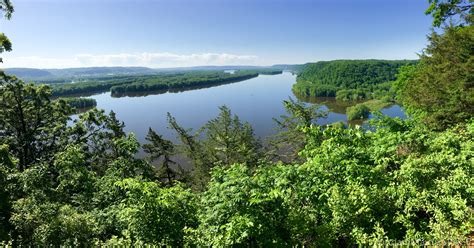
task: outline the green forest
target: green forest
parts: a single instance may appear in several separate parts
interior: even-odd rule
[[[57,83],[51,84],[53,96],[62,96],[85,95],[101,92],[111,91],[112,96],[120,96],[132,93],[142,92],[143,93],[154,91],[155,92],[180,91],[188,90],[198,88],[208,87],[242,81],[262,75],[268,75],[281,74],[282,70],[272,69],[251,69],[247,70],[237,70],[233,73],[229,73],[222,71],[189,71],[162,73],[154,75],[114,76],[86,79],[88,80],[75,83]]]
[[[298,75],[296,84],[293,85],[293,92],[298,96],[303,98],[308,97],[335,97],[337,101],[352,102],[360,102],[353,106],[346,109],[348,120],[363,119],[367,118],[371,112],[377,111],[396,102],[394,90],[392,86],[397,77],[397,74],[400,68],[406,66],[415,66],[419,61],[405,60],[337,60],[333,61],[324,61],[306,64]]]
[[[219,114],[194,132],[180,125],[178,119],[168,114],[168,126],[177,133],[180,143],[172,143],[150,127],[145,144],[140,144],[134,134],[124,132],[125,124],[116,118],[115,113],[93,108],[72,121],[71,116],[77,106],[66,99],[54,97],[67,91],[77,93],[95,88],[73,89],[24,82],[13,76],[2,74],[0,80],[0,245],[21,246],[138,246],[150,245],[178,247],[330,247],[379,246],[395,241],[419,242],[424,245],[466,245],[466,240],[474,237],[474,51],[473,7],[458,0],[432,1],[426,13],[433,16],[434,31],[428,36],[428,45],[417,61],[349,61],[319,62],[308,66],[298,77],[295,91],[304,89],[305,82],[322,82],[306,93],[337,96],[338,90],[361,90],[362,98],[370,98],[381,87],[387,87],[395,100],[405,108],[409,119],[391,118],[380,115],[372,120],[368,128],[335,124],[320,126],[315,122],[326,115],[316,107],[290,100],[283,102],[288,115],[275,119],[281,131],[266,144],[255,136],[251,125],[241,120],[227,106],[221,106]],[[259,72],[244,72],[225,75],[210,71],[217,79],[206,81],[209,75],[180,84],[171,75],[165,87],[179,87],[252,76]],[[153,88],[163,84],[160,78],[140,81],[135,88],[126,89],[123,84],[96,84],[96,89],[137,90],[140,86]],[[0,0],[0,9],[9,19],[14,9],[9,0]],[[193,171],[184,170],[175,158],[178,154],[186,157],[193,165]],[[3,32],[0,36],[0,51],[11,51],[11,43]],[[446,21],[451,15],[463,21],[454,24]],[[366,113],[369,109],[358,107],[353,112]],[[142,150],[147,154],[142,158],[136,155]],[[85,100],[76,104],[94,104]]]
[[[294,86],[294,91],[299,94],[309,96],[322,96],[337,97],[342,100],[357,100],[375,97],[371,94],[377,95],[378,91],[382,91],[387,87],[387,83],[395,80],[399,68],[403,66],[416,64],[416,61],[409,61],[403,60],[399,61],[377,60],[336,60],[334,61],[324,61],[307,64],[297,78],[297,82]]]
[[[147,78],[140,82],[135,82],[128,84],[119,85],[111,87],[111,94],[116,96],[122,94],[137,92],[157,91],[180,90],[212,86],[241,81],[256,77],[260,74],[258,72],[250,71],[238,71],[233,74],[220,71],[200,72],[183,73],[175,76],[161,77],[155,77]]]
[[[97,105],[97,103],[95,99],[89,98],[65,98],[61,99],[63,100],[71,107],[75,109],[82,109],[96,107]]]

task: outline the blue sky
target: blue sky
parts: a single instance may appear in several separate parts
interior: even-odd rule
[[[423,15],[428,4],[426,0],[13,0],[15,11],[12,20],[0,20],[0,30],[8,35],[13,43],[13,52],[2,55],[5,61],[2,67],[22,67],[55,68],[91,66],[135,66],[166,67],[208,65],[268,65],[280,63],[300,63],[338,59],[414,59],[426,44],[426,36],[430,31],[431,17]]]

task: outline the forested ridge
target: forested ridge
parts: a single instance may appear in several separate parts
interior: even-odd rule
[[[321,126],[315,122],[327,113],[318,111],[317,107],[290,100],[284,102],[287,114],[276,119],[280,132],[264,143],[254,135],[252,127],[224,106],[220,107],[220,114],[195,131],[179,125],[180,120],[168,114],[168,127],[176,132],[180,142],[175,144],[150,128],[144,144],[140,144],[133,133],[126,133],[124,124],[114,114],[94,108],[71,120],[74,109],[64,98],[53,99],[54,87],[27,83],[13,76],[2,75],[0,79],[0,244],[16,246],[155,246],[254,247],[342,247],[388,245],[404,241],[411,245],[467,245],[466,239],[474,235],[474,103],[473,75],[474,32],[472,26],[472,6],[469,1],[446,1],[431,1],[427,14],[434,16],[433,25],[443,28],[429,35],[429,45],[420,56],[420,62],[401,67],[390,89],[396,100],[406,108],[409,118],[404,120],[380,115],[371,121],[368,129],[339,123]],[[178,161],[174,160],[176,153],[185,156],[193,165],[193,171],[183,170]],[[0,0],[0,10],[10,15],[14,10],[9,0]],[[445,20],[452,15],[463,21],[456,24],[446,24]],[[136,156],[141,149],[146,153],[144,159]]]
[[[379,85],[383,83],[394,81],[399,68],[405,65],[415,64],[417,61],[403,60],[336,60],[334,61],[324,61],[307,64],[297,78],[297,83],[294,87],[294,91],[299,94],[314,96],[336,96],[337,91],[345,89],[350,89],[354,90],[358,89],[369,97],[373,92],[379,90]]]

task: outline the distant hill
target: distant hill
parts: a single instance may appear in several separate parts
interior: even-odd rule
[[[90,67],[76,68],[54,69],[15,68],[9,68],[5,69],[5,73],[13,75],[26,80],[51,81],[58,80],[58,82],[66,81],[79,78],[104,77],[110,76],[133,75],[148,75],[166,72],[193,71],[233,70],[247,70],[270,69],[276,69],[272,67],[266,66],[197,66],[193,67],[160,68],[156,69],[145,67]]]
[[[39,79],[37,80],[49,79],[66,78],[89,77],[101,76],[120,75],[129,75],[146,74],[150,74],[157,73],[157,70],[145,67],[86,67],[82,68],[76,68],[54,69],[46,69],[24,68],[8,68],[3,70],[8,74],[13,75],[26,80]]]
[[[162,68],[156,69],[154,70],[161,71],[204,71],[225,70],[248,70],[263,69],[272,68],[269,66],[248,66],[242,65],[240,66],[202,66],[184,67],[166,68]]]
[[[307,64],[278,64],[271,66],[271,68],[276,69],[284,70],[289,71],[291,71],[295,73],[298,73],[302,71],[306,65]]]
[[[78,68],[56,69],[45,69],[49,72],[56,76],[62,77],[75,76],[94,76],[101,75],[134,74],[147,74],[156,72],[156,70],[150,68],[144,67],[86,67],[82,68]]]
[[[46,70],[29,68],[8,68],[4,70],[6,74],[14,75],[20,78],[35,78],[50,77],[54,76],[53,74]]]

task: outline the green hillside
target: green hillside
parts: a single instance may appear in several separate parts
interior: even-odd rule
[[[409,60],[336,60],[334,61],[324,61],[307,64],[297,78],[297,82],[293,87],[294,92],[299,95],[306,96],[326,96],[335,97],[340,90],[357,90],[359,91],[344,92],[348,95],[355,95],[359,98],[373,98],[373,94],[380,93],[376,91],[386,91],[390,88],[388,82],[395,80],[397,72],[401,66],[415,64],[417,61]],[[349,100],[354,100],[356,99],[346,99]],[[352,96],[347,97],[352,98]]]

